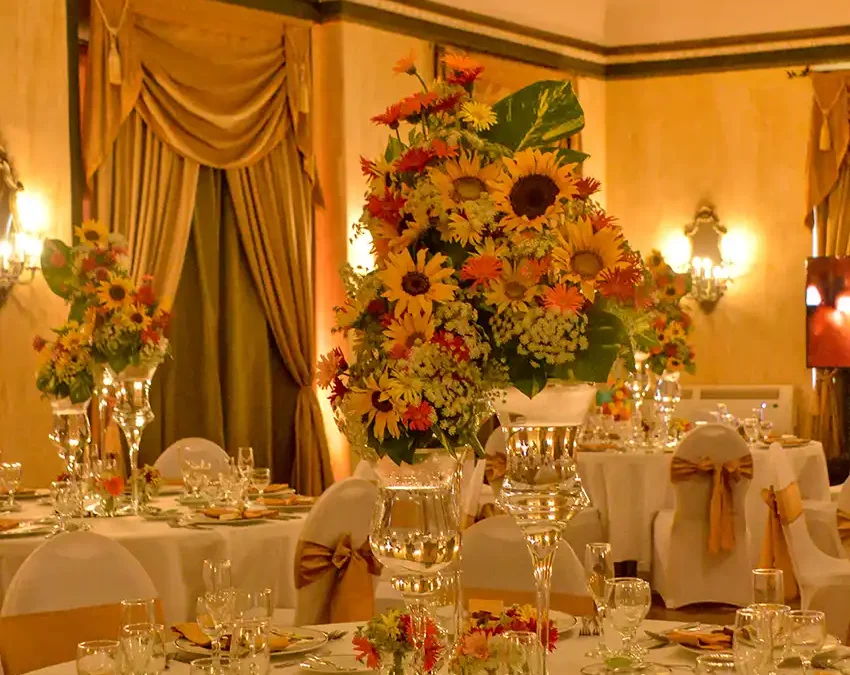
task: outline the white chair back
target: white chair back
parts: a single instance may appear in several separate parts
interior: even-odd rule
[[[38,547],[24,562],[15,574],[8,588],[0,613],[3,616],[59,611],[99,605],[116,604],[125,599],[156,598],[157,593],[153,583],[144,568],[123,546],[108,538],[89,532],[74,532],[57,536]]]
[[[300,537],[300,541],[316,543],[328,547],[334,547],[342,535],[351,534],[351,546],[357,550],[368,540],[373,512],[377,499],[377,489],[374,484],[361,478],[349,477],[335,483],[321,495],[305,520]],[[298,590],[296,596],[295,625],[308,625],[328,623],[330,592],[336,577],[332,574],[327,574]],[[297,578],[298,572],[297,568],[294,572]]]
[[[837,501],[837,509],[845,512],[846,513],[850,513],[850,477],[847,478],[843,484],[840,491]]]
[[[358,463],[352,475],[352,477],[364,479],[373,483],[377,483],[378,479],[378,475],[372,465],[372,463],[362,458]]]
[[[732,483],[732,503],[735,544],[733,550],[715,554],[709,553],[710,509],[714,478],[710,475],[699,474],[673,484],[676,501],[666,566],[670,599],[676,598],[675,606],[697,602],[723,602],[735,605],[749,605],[751,593],[751,578],[750,544],[745,513],[745,501],[750,480],[742,478]],[[698,427],[683,438],[675,452],[675,457],[695,463],[707,457],[717,465],[751,455],[747,444],[734,429],[724,425],[710,424]]]
[[[461,522],[465,527],[472,524],[478,512],[484,481],[486,466],[485,460],[481,459],[476,462],[468,478],[465,474],[461,489],[460,499],[461,501]]]
[[[182,479],[182,459],[191,457],[196,458],[201,458],[210,463],[214,475],[226,470],[229,465],[230,459],[226,452],[214,442],[203,438],[192,437],[179,440],[169,446],[157,459],[154,464],[165,479]]]
[[[509,515],[490,517],[479,522],[464,531],[460,564],[463,593],[466,600],[475,600],[473,589],[491,591],[497,596],[511,597],[511,593],[521,593],[533,597],[535,587],[532,564],[524,536],[518,525]],[[555,557],[552,581],[553,606],[557,607],[556,596],[587,599],[589,595],[582,565],[569,545],[565,541],[561,541]]]

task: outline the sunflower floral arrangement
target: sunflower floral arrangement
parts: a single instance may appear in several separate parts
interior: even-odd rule
[[[659,375],[665,371],[685,371],[692,374],[696,371],[695,352],[691,343],[692,323],[691,317],[683,308],[683,301],[691,289],[691,280],[689,275],[676,273],[658,250],[652,250],[644,262],[648,273],[647,294],[651,326],[655,334],[655,342],[649,349],[646,361],[651,371]]]
[[[503,664],[514,665],[509,662],[518,655],[512,653],[504,636],[506,631],[537,632],[537,616],[536,609],[530,605],[512,605],[496,615],[485,611],[472,613],[465,631],[456,643],[449,667],[450,672],[456,675],[475,675],[479,673],[492,673],[499,672]],[[558,631],[554,622],[550,620],[548,652],[552,652],[558,646]]]
[[[370,619],[365,625],[358,627],[352,639],[356,657],[370,669],[380,669],[393,675],[404,675],[408,661],[417,651],[414,640],[411,615],[397,610],[391,610],[384,614]],[[423,665],[425,672],[430,673],[437,669],[443,650],[439,638],[439,629],[434,621],[428,617],[426,621],[423,655]]]
[[[51,289],[70,304],[69,319],[81,323],[83,332],[88,336],[92,357],[96,363],[107,364],[118,374],[127,367],[161,362],[170,347],[166,336],[171,314],[163,308],[152,287],[152,277],[145,277],[139,285],[133,283],[128,270],[126,243],[120,235],[109,233],[104,225],[96,221],[86,221],[75,229],[77,244],[71,247],[59,240],[48,240],[42,258],[42,271]]]
[[[71,403],[83,403],[91,397],[94,387],[92,368],[93,362],[88,336],[77,321],[69,321],[58,329],[54,329],[55,338],[51,341],[37,335],[33,341],[33,348],[41,356],[36,378],[36,387],[46,397],[54,399],[68,398]]]

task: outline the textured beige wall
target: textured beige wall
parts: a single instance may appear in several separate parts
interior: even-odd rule
[[[809,81],[802,79],[788,80],[783,70],[755,70],[607,82],[606,87],[607,207],[623,224],[627,236],[641,251],[663,246],[668,237],[678,233],[693,216],[700,199],[711,200],[732,235],[742,243],[738,251],[745,261],[745,272],[730,288],[711,315],[695,311],[698,373],[690,382],[750,384],[756,383],[795,384],[800,397],[810,389],[810,373],[805,367],[804,262],[811,250],[811,234],[802,224],[804,169],[811,100]]]
[[[0,24],[4,30],[0,50],[0,132],[26,190],[42,199],[48,210],[48,236],[70,237],[70,169],[65,2],[61,0],[4,0],[0,5]],[[34,333],[45,333],[64,318],[64,304],[53,296],[39,276],[31,286],[17,287],[0,311],[0,449],[3,461],[21,461],[23,465],[23,482],[29,485],[44,485],[55,477],[61,465],[47,437],[50,426],[50,409],[34,386],[36,362],[31,343]]]

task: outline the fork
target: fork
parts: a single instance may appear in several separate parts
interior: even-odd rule
[[[579,636],[591,636],[592,634],[590,626],[590,617],[582,616],[581,619],[581,624],[579,630]]]

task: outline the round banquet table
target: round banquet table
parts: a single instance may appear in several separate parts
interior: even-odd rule
[[[652,523],[659,510],[674,507],[674,494],[669,475],[672,453],[637,453],[580,451],[577,455],[577,464],[580,477],[594,507],[598,510],[616,561],[636,560],[641,571],[647,571],[651,568],[652,544]],[[827,466],[821,442],[810,442],[802,446],[784,449],[791,459],[804,500],[830,502]],[[761,497],[761,490],[770,486],[773,475],[768,449],[756,447],[753,451],[754,472],[747,498],[747,521],[751,536],[751,554],[756,564],[768,512]]]
[[[579,673],[582,668],[600,661],[588,658],[584,655],[595,646],[599,640],[598,636],[578,636],[577,629],[573,629],[567,636],[559,641],[556,650],[548,656],[548,671],[554,673]],[[675,673],[693,672],[696,654],[674,645],[651,650],[647,659],[651,663],[666,665]],[[340,629],[348,631],[344,638],[329,643],[317,652],[320,656],[354,654],[350,638],[359,624],[355,623],[321,625],[315,627],[327,631]],[[30,675],[76,675],[76,665],[73,661],[33,671]],[[644,622],[638,634],[640,639],[644,638],[643,629],[658,632],[670,630],[681,624],[680,622],[650,620]],[[303,657],[282,661],[274,660],[270,672],[294,672]],[[172,660],[168,672],[174,675],[188,675],[190,671],[190,664]]]
[[[124,546],[143,566],[153,581],[163,605],[166,620],[171,623],[194,618],[196,598],[204,591],[201,571],[204,558],[228,558],[232,560],[234,584],[244,588],[273,588],[277,607],[295,607],[294,566],[295,551],[306,513],[293,513],[291,519],[244,525],[211,525],[206,529],[173,528],[166,521],[153,521],[134,516],[85,519],[93,532],[110,538]],[[12,577],[27,557],[46,540],[42,535],[26,537],[4,537],[0,534],[0,601],[4,597]],[[21,500],[22,511],[15,513],[0,513],[0,517],[35,519],[52,515],[52,508],[32,500]],[[173,496],[162,496],[154,499],[153,504],[163,509],[178,508],[189,513]]]

